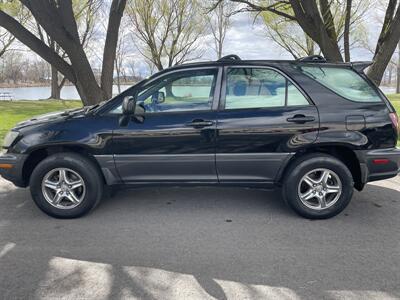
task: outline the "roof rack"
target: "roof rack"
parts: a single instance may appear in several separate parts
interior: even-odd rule
[[[326,62],[326,60],[323,56],[319,55],[312,55],[310,56],[304,57],[296,59],[296,61],[303,62]]]
[[[232,54],[224,56],[217,60],[220,61],[225,61],[229,60],[240,61],[241,59],[238,55]]]

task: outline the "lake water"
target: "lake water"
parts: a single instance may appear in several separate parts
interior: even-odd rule
[[[49,98],[51,89],[48,85],[44,87],[29,87],[7,88],[0,88],[0,94],[5,93],[10,93],[14,100],[32,100],[45,99]],[[78,92],[74,86],[65,86],[61,91],[61,98],[66,99],[80,99]],[[389,87],[381,86],[382,91],[387,94],[395,93],[395,88]],[[118,95],[118,89],[115,84],[113,87],[113,95]],[[121,92],[132,86],[130,85],[121,85]],[[186,92],[190,92],[184,89],[182,89]],[[2,100],[1,95],[0,100]]]
[[[31,100],[46,99],[50,97],[51,90],[50,86],[46,86],[42,87],[29,87],[7,88],[0,88],[0,95],[3,93],[10,93],[13,99],[18,100]],[[61,98],[66,99],[80,99],[78,92],[74,86],[64,86],[61,91]],[[132,86],[130,85],[121,85],[121,92]],[[113,87],[113,94],[116,95],[118,94],[118,89],[115,84]]]

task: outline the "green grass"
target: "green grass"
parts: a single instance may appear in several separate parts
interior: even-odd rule
[[[0,101],[0,147],[6,133],[19,122],[23,121],[35,116],[55,111],[60,111],[68,109],[81,107],[82,105],[81,101],[75,100],[68,101],[48,100],[43,101]],[[400,94],[387,95],[400,116]],[[400,147],[400,138],[398,144]]]
[[[387,95],[387,96],[395,108],[399,116],[400,114],[400,94],[394,94],[390,95]]]
[[[82,102],[73,100],[73,101],[46,100],[44,101],[0,101],[0,145],[2,145],[5,134],[19,122],[26,120],[32,117],[50,112],[66,110],[66,109],[77,108],[82,106]]]
[[[387,95],[387,96],[391,102],[395,109],[399,117],[400,115],[400,94],[390,94],[392,95]],[[400,136],[399,136],[397,144],[397,147],[400,147]]]

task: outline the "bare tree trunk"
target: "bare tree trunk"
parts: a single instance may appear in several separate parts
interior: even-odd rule
[[[350,30],[351,14],[352,4],[352,0],[347,0],[346,3],[346,11],[345,20],[343,37],[344,43],[344,52],[345,60],[346,62],[350,62]]]
[[[51,64],[51,93],[50,98],[53,99],[61,99],[60,95],[61,91],[60,87],[59,89],[58,77],[58,73],[57,69],[53,66]]]
[[[112,97],[113,76],[114,68],[114,63],[116,55],[116,49],[118,42],[118,35],[121,21],[123,13],[125,9],[126,4],[126,0],[113,0],[111,6],[109,17],[106,39],[104,49],[102,66],[101,85],[106,99]]]
[[[396,89],[396,93],[400,93],[400,41],[398,44],[398,55],[397,70],[397,74]]]
[[[223,46],[223,42],[219,41],[218,44],[217,56],[219,60],[222,56]]]
[[[116,58],[115,63],[115,67],[117,74],[117,83],[118,93],[121,93],[120,77],[120,69],[118,65],[118,61]]]
[[[165,87],[166,91],[166,97],[174,97],[174,95],[172,91],[172,86],[171,84],[167,84]]]
[[[398,44],[400,39],[400,6],[396,8],[397,4],[397,0],[390,0],[386,11],[384,23],[378,41],[376,48],[372,66],[369,69],[367,74],[375,84],[380,85],[383,75]]]
[[[218,38],[216,39],[217,45],[217,56],[219,60],[222,57],[224,33],[224,2],[221,2],[218,8],[218,20],[217,18],[218,26]]]
[[[315,54],[315,42],[306,34],[305,34],[307,50],[307,55],[311,56]]]
[[[329,10],[329,4],[326,0],[320,2],[325,13],[322,21],[318,6],[316,1],[304,0],[289,0],[295,16],[296,20],[308,36],[312,38],[319,46],[326,59],[330,61],[339,62],[343,61],[337,41],[337,37],[334,26],[332,28],[332,16]]]

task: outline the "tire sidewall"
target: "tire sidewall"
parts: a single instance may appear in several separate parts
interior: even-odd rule
[[[34,170],[30,179],[30,188],[32,197],[37,206],[43,211],[49,215],[58,218],[74,218],[79,217],[85,214],[95,207],[102,194],[102,187],[101,178],[99,178],[99,172],[92,162],[79,155],[66,153],[64,154],[57,154],[49,157],[42,161]],[[84,182],[86,191],[84,198],[79,205],[71,209],[60,209],[53,206],[46,200],[42,192],[42,181],[45,175],[50,171],[57,168],[68,168],[78,173],[82,178]]]
[[[299,214],[304,217],[314,219],[321,219],[333,217],[342,211],[349,203],[352,197],[354,184],[352,175],[346,166],[341,162],[335,158],[327,155],[318,155],[304,159],[296,164],[289,171],[284,186],[284,197],[288,205],[289,205]],[[342,192],[336,203],[330,207],[323,210],[314,210],[303,204],[298,195],[298,184],[305,174],[315,169],[319,169],[320,168],[324,168],[334,172],[338,175],[342,185]]]

